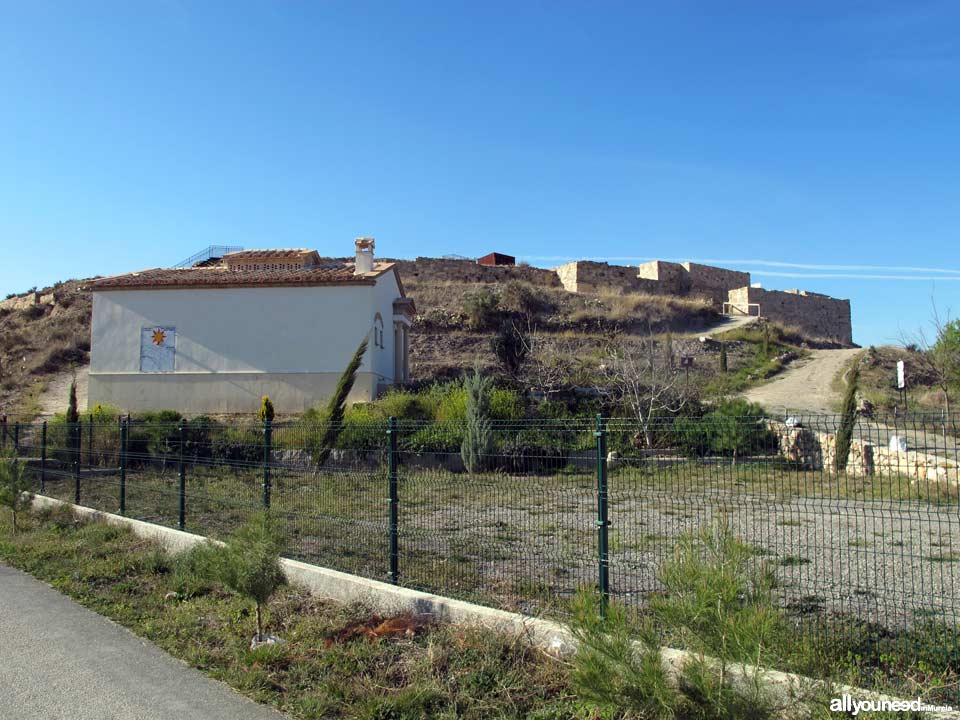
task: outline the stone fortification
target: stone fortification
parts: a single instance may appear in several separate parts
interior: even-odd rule
[[[731,290],[728,295],[728,303],[746,313],[750,310],[750,305],[758,305],[760,315],[787,326],[793,326],[807,336],[847,345],[853,344],[850,301],[798,290],[779,291],[747,286]]]
[[[419,257],[415,260],[395,260],[401,278],[405,281],[438,282],[493,283],[511,280],[519,280],[546,287],[560,287],[561,283],[557,273],[552,270],[523,265],[512,266],[480,265],[475,260]]]

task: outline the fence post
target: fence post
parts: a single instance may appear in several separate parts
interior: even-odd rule
[[[94,429],[94,418],[92,412],[90,415],[89,413],[87,443],[87,465],[88,469],[93,467],[93,451]]]
[[[392,416],[389,419],[387,434],[389,439],[388,461],[389,507],[389,542],[390,564],[389,578],[392,584],[397,585],[399,581],[398,514],[398,463],[396,418]]]
[[[14,456],[17,457],[19,456],[20,445],[19,441],[20,437],[20,422],[15,420],[14,427],[13,442]]]
[[[47,421],[43,421],[41,428],[41,446],[40,469],[40,491],[42,495],[45,491],[46,460],[47,448]]]
[[[128,429],[127,424],[122,418],[119,423],[120,427],[119,469],[120,482],[119,489],[119,514],[126,515],[126,476],[127,454],[127,447]]]
[[[181,530],[185,529],[185,505],[186,501],[185,484],[184,441],[184,423],[181,421],[178,426],[179,441],[178,464],[178,477],[179,481],[178,498],[179,503],[178,512],[178,528]]]
[[[263,427],[264,433],[263,475],[262,494],[263,492],[263,505],[265,509],[269,509],[271,501],[271,479],[270,468],[272,445],[272,423],[270,419],[265,418]]]
[[[602,415],[598,413],[596,417],[596,430],[594,434],[597,440],[597,505],[598,513],[596,523],[598,531],[598,578],[601,603],[600,607],[601,615],[605,617],[609,596],[609,566],[608,533],[609,524],[608,509],[607,458],[607,432],[603,422]]]
[[[81,501],[80,460],[81,462],[82,432],[82,422],[78,419],[76,423],[72,423],[73,427],[73,440],[72,447],[74,478],[74,503],[79,505]]]

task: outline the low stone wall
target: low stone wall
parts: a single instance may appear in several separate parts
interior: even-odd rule
[[[853,438],[847,461],[845,474],[863,477],[872,476],[888,477],[901,476],[917,481],[943,482],[956,485],[960,484],[960,467],[956,461],[913,450],[892,450],[887,446]],[[832,471],[836,464],[836,434],[820,432],[805,428],[791,427],[779,421],[770,421],[767,426],[776,435],[781,456],[805,469]]]

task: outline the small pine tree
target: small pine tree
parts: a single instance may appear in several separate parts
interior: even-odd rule
[[[268,511],[262,511],[253,516],[226,538],[223,548],[207,543],[192,551],[192,557],[184,557],[183,564],[192,566],[192,573],[198,576],[197,580],[217,581],[234,592],[247,598],[255,604],[257,632],[256,640],[264,640],[262,609],[276,590],[286,582],[279,560],[288,540]]]
[[[725,341],[721,341],[720,353],[719,358],[719,365],[721,373],[727,374],[727,354],[726,345]]]
[[[32,496],[29,492],[30,488],[30,482],[24,466],[14,458],[2,457],[0,461],[0,503],[10,509],[12,515],[13,529],[15,535],[18,531],[18,514],[29,506],[32,500]]]
[[[769,325],[764,325],[763,329],[761,349],[764,360],[769,359],[769,338],[770,340]]]
[[[835,464],[837,472],[845,471],[847,465],[857,413],[857,407],[856,398],[859,380],[859,364],[855,362],[848,376],[843,401],[839,426],[836,436],[836,449]]]
[[[267,395],[263,395],[261,403],[261,406],[258,412],[258,417],[261,421],[270,422],[272,423],[275,414],[274,407],[270,399]]]
[[[342,425],[345,413],[346,400],[355,382],[357,373],[360,367],[368,345],[368,339],[364,337],[341,376],[335,391],[329,401],[323,417],[324,423],[323,430],[311,449],[318,468],[325,464],[342,429]]]
[[[467,376],[464,381],[464,387],[467,393],[464,435],[461,447],[461,456],[467,470],[471,475],[481,469],[486,455],[490,453],[492,446],[492,431],[489,418],[490,392],[488,380],[481,375],[479,368],[475,368],[472,376]]]

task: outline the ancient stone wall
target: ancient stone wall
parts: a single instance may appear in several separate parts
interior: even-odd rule
[[[727,301],[745,309],[749,303],[759,304],[760,315],[783,325],[796,327],[805,335],[846,345],[853,345],[852,334],[850,300],[838,299],[824,295],[802,291],[778,291],[752,287],[745,287],[730,290]]]
[[[540,286],[559,287],[561,283],[557,273],[552,270],[527,266],[490,266],[480,265],[470,260],[419,257],[415,260],[395,260],[402,281],[438,281],[480,283],[492,283],[503,282],[513,279],[529,282]]]
[[[681,265],[687,271],[690,294],[697,295],[710,299],[715,305],[720,306],[726,301],[730,290],[750,285],[750,273],[743,272],[689,262],[685,262]]]
[[[637,268],[633,266],[625,266],[611,265],[605,262],[585,261],[575,261],[555,268],[555,272],[564,288],[571,292],[601,293],[606,292],[645,292],[653,294],[666,292],[658,281],[637,277]]]
[[[671,262],[656,260],[641,264],[635,272],[641,278],[656,281],[664,294],[686,295],[690,288],[690,279],[689,274],[683,265]]]

